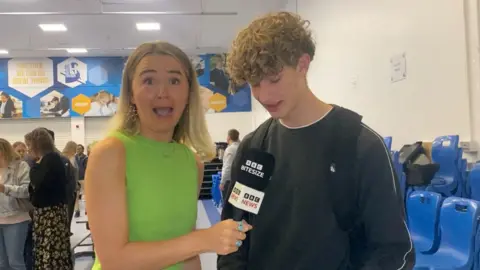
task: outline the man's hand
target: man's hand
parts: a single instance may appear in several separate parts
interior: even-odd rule
[[[219,187],[220,190],[223,191],[224,191],[224,184],[220,184]]]
[[[5,192],[5,188],[4,184],[0,184],[0,193],[4,193]]]

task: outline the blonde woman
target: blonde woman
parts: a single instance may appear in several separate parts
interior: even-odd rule
[[[29,200],[28,186],[30,182],[29,173],[30,168],[28,164],[20,159],[9,142],[4,139],[0,138],[0,269],[4,269],[25,270],[24,251],[25,242],[27,237],[29,223],[30,221],[29,211],[31,207]]]
[[[18,141],[14,143],[13,142],[13,147],[15,151],[19,156],[22,161],[23,159],[24,161],[27,150],[27,148],[25,144],[26,143],[20,142],[22,141]]]
[[[97,143],[90,156],[86,174],[86,198],[90,226],[96,250],[97,256],[93,269],[109,269],[122,270],[141,269],[196,270],[201,269],[198,254],[205,252],[214,252],[226,254],[236,251],[251,228],[247,223],[230,220],[221,222],[208,229],[200,230],[195,229],[197,214],[197,202],[203,175],[203,164],[201,159],[211,159],[214,155],[213,144],[207,130],[196,74],[186,54],[174,45],[165,42],[143,43],[129,57],[124,70],[118,113],[113,117],[113,132],[105,139]]]
[[[76,191],[74,195],[74,202],[69,203],[69,216],[70,220],[74,214],[76,218],[80,216],[79,204],[80,194],[83,190],[83,181],[79,181],[79,166],[75,157],[77,152],[77,144],[72,141],[68,141],[63,149],[62,153],[65,157],[69,159],[70,162],[73,167],[73,173],[75,176],[75,181],[77,185]]]

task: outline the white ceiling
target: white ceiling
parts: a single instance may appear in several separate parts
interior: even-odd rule
[[[176,44],[191,54],[210,52],[225,52],[238,31],[258,15],[285,8],[287,0],[0,0],[0,49],[7,49],[10,53],[6,57],[68,56],[62,48],[87,48],[90,56],[109,56],[128,55],[134,47],[146,41],[163,40]],[[46,23],[64,23],[69,30],[66,32],[43,32],[37,25]],[[136,22],[160,22],[161,31],[140,32],[135,29]]]

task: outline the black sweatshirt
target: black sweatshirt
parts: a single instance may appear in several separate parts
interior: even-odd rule
[[[41,208],[61,205],[67,203],[67,188],[69,184],[65,168],[64,159],[59,153],[51,152],[42,157],[42,160],[38,163],[34,163],[30,171],[30,180],[31,180],[29,189],[31,202],[35,208]]]
[[[337,113],[341,112],[342,108],[335,108],[321,120],[309,126],[296,129],[287,128],[275,120],[265,141],[266,150],[274,155],[276,160],[275,171],[265,192],[265,196],[259,214],[255,216],[250,215],[247,221],[254,226],[239,251],[226,256],[218,256],[218,270],[340,270],[349,269],[388,270],[413,269],[415,256],[410,237],[406,226],[401,193],[391,161],[389,152],[384,145],[382,137],[362,123],[358,141],[353,175],[358,176],[357,199],[361,229],[361,240],[354,246],[350,246],[348,233],[339,228],[329,195],[330,190],[325,183],[325,170],[334,170],[328,162],[329,135]],[[237,161],[245,149],[245,145],[250,145],[252,136],[247,136],[237,150]],[[222,213],[222,219],[232,218],[232,206],[227,203]],[[354,266],[347,266],[347,262],[355,261]]]

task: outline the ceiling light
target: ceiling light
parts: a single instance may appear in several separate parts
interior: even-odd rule
[[[48,32],[62,32],[67,31],[67,29],[65,25],[63,24],[39,24],[39,26],[43,31]]]
[[[140,31],[156,31],[160,30],[160,24],[158,23],[137,23],[136,26],[137,30]]]
[[[8,54],[9,53],[8,50],[6,50],[0,49],[0,54]]]
[[[65,50],[69,53],[86,53],[88,52],[87,49],[83,48],[69,48]]]

